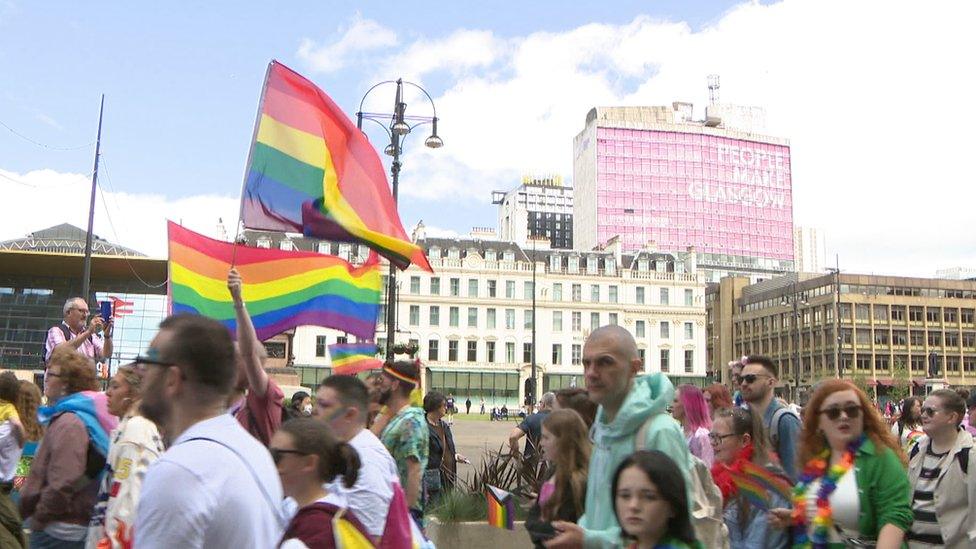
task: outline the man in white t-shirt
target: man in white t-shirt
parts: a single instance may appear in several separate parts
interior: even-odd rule
[[[369,400],[367,386],[355,376],[335,375],[324,380],[317,390],[313,416],[327,423],[338,439],[349,443],[359,454],[361,465],[358,478],[352,489],[346,489],[337,482],[331,483],[327,488],[330,494],[338,493],[343,495],[350,509],[364,526],[369,534],[376,540],[383,534],[390,502],[393,496],[393,483],[399,481],[396,465],[391,455],[377,437],[366,428]],[[340,505],[338,499],[335,504]]]
[[[241,427],[235,418],[226,413],[226,403],[236,377],[234,349],[227,329],[217,321],[194,315],[175,315],[164,320],[145,357],[137,358],[136,363],[145,370],[142,408],[144,416],[157,424],[170,440],[168,450],[149,468],[144,481],[135,524],[135,546],[142,548],[219,548],[236,549],[277,546],[283,532],[284,522],[279,510],[283,494],[277,471],[267,450]]]

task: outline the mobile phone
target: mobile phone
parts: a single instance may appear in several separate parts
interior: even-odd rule
[[[105,322],[107,322],[111,319],[113,311],[113,302],[109,301],[99,301],[100,307],[100,315]]]

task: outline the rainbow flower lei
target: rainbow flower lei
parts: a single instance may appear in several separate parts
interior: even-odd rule
[[[819,455],[808,461],[794,490],[793,501],[794,548],[805,548],[824,549],[829,547],[829,533],[834,524],[829,497],[836,488],[839,480],[853,466],[856,454],[867,438],[863,435],[849,444],[840,462],[828,468],[829,448],[824,449]],[[816,501],[817,511],[813,521],[813,532],[812,539],[808,534],[806,493],[811,483],[818,478],[822,478]]]

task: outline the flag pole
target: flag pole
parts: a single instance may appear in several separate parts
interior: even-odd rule
[[[260,123],[269,78],[271,70],[276,61],[272,59],[267,68],[263,83],[260,97],[257,108],[251,143],[248,152],[241,188],[239,214],[236,231],[234,239],[231,265],[232,269],[236,263],[236,254],[242,226],[245,201],[245,195],[248,177]]]
[[[87,303],[89,299],[93,238],[92,234],[96,195],[98,166],[100,153],[100,144],[104,104],[104,93],[101,96],[98,127],[97,132],[94,165],[92,177],[90,203],[83,268],[82,292],[81,296]]]

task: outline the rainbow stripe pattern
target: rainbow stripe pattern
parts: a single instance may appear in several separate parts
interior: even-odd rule
[[[730,476],[735,483],[740,493],[749,500],[751,504],[762,510],[769,510],[772,506],[771,494],[776,492],[784,501],[791,501],[793,488],[787,479],[749,461],[742,463],[741,472],[733,471]]]
[[[272,61],[268,68],[247,167],[243,201],[243,223],[247,228],[286,232],[299,232],[309,236],[336,241],[359,242],[367,245],[402,269],[412,263],[428,271],[432,271],[422,249],[410,240],[404,230],[386,178],[386,173],[375,150],[365,136],[324,92],[302,76],[276,61]]]
[[[352,375],[367,370],[383,368],[383,361],[376,358],[377,348],[376,343],[357,343],[353,344],[333,344],[328,347],[334,374],[345,375]]]
[[[381,277],[375,257],[360,267],[355,267],[340,258],[311,252],[288,251],[248,247],[234,244],[211,239],[169,221],[169,291],[173,313],[195,313],[215,319],[225,324],[232,333],[236,332],[235,312],[226,281],[231,265],[235,264],[243,280],[242,293],[259,339],[264,340],[284,331],[302,325],[314,325],[338,329],[365,339],[374,337],[380,299]]]
[[[489,485],[488,484],[486,492],[488,511],[488,524],[500,528],[510,530],[514,530],[514,521],[515,507],[514,498],[511,493],[505,491]]]

